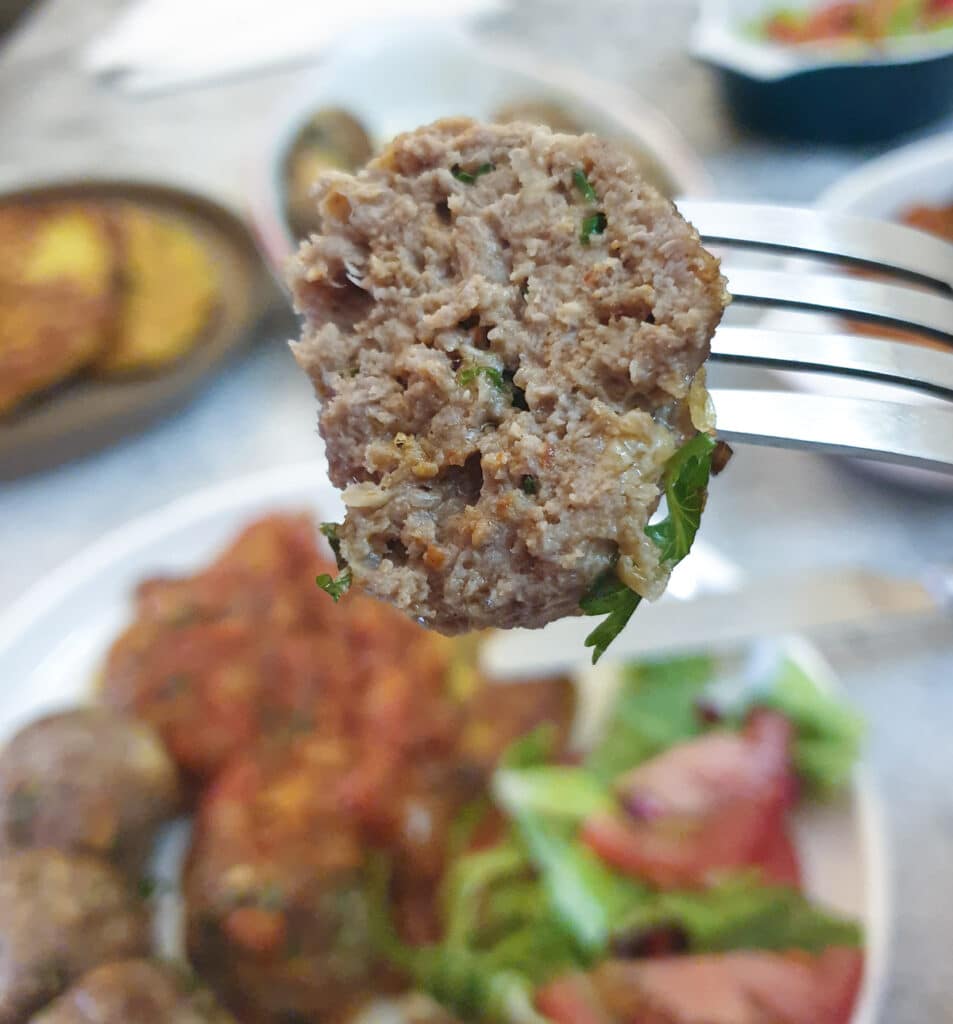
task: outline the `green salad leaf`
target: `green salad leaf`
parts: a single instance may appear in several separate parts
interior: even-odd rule
[[[619,940],[622,944],[656,928],[674,928],[685,937],[691,952],[722,952],[741,949],[787,950],[796,948],[817,953],[831,945],[856,946],[862,942],[861,931],[857,924],[811,903],[795,889],[774,885],[765,885],[757,872],[729,877],[708,890],[657,892],[636,909],[620,928]]]
[[[521,769],[503,769],[496,772],[493,781],[494,795],[501,806],[512,812],[526,811],[550,818],[569,822],[580,821],[592,814],[613,809],[614,802],[604,785],[592,774],[581,768],[561,765],[546,765]]]
[[[858,716],[837,698],[823,691],[799,665],[789,659],[785,659],[776,675],[756,698],[755,703],[777,709],[792,722],[795,728],[794,761],[799,775],[811,794],[817,797],[829,797],[846,783],[857,760],[863,735],[863,726]]]
[[[715,438],[700,432],[675,453],[666,464],[663,481],[668,513],[660,522],[648,525],[645,532],[660,549],[662,563],[670,569],[688,554],[697,532],[706,501],[713,454],[717,445]],[[615,568],[611,567],[597,579],[580,603],[583,614],[608,616],[586,639],[585,646],[593,648],[593,665],[597,662],[610,644],[626,625],[640,602],[641,597],[625,585],[616,575]]]
[[[623,680],[606,733],[586,759],[585,766],[596,777],[606,783],[678,742],[689,739],[700,732],[701,724],[697,711],[697,701],[715,675],[715,665],[711,658],[702,655],[628,664],[623,670]]]

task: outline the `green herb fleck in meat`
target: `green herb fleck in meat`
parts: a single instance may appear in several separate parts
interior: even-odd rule
[[[458,373],[457,380],[461,387],[465,387],[475,382],[479,376],[483,376],[491,386],[502,393],[508,390],[502,372],[495,367],[487,365],[473,365],[464,368]]]
[[[526,495],[537,495],[539,488],[539,483],[536,477],[528,474],[522,476],[521,481],[521,488]]]
[[[475,184],[477,178],[494,170],[495,170],[495,165],[489,161],[480,165],[474,171],[469,172],[461,168],[460,164],[454,164],[451,168],[451,173],[455,179],[465,184]]]
[[[588,216],[583,220],[580,234],[580,240],[582,244],[589,245],[593,234],[601,235],[605,230],[607,226],[607,218],[603,212],[599,211]]]
[[[598,197],[593,187],[589,181],[585,173],[580,167],[573,171],[572,177],[575,185],[585,199],[589,202],[594,203],[598,202]]]

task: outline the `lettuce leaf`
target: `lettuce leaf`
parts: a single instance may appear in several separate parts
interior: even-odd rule
[[[730,877],[709,890],[686,892],[660,892],[637,908],[620,929],[619,941],[623,943],[656,928],[674,928],[683,934],[691,952],[721,952],[744,949],[786,950],[795,948],[817,953],[831,945],[858,946],[862,941],[862,932],[857,924],[811,903],[801,894],[792,888],[765,885],[756,873]]]
[[[587,758],[585,765],[599,780],[607,782],[676,743],[697,735],[701,729],[696,702],[715,675],[714,659],[702,656],[669,658],[663,661],[628,664],[624,670],[624,680],[605,736]]]
[[[795,767],[810,796],[828,798],[846,783],[858,758],[864,728],[859,717],[841,701],[825,692],[793,661],[786,658],[775,677],[754,702],[778,710],[792,722],[796,731],[794,751]]]

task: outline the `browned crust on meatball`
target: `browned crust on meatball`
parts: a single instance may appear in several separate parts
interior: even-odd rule
[[[579,599],[621,553],[626,582],[652,597],[664,582],[656,550],[643,531],[658,502],[660,475],[669,456],[694,433],[686,398],[727,300],[718,264],[668,200],[642,181],[631,155],[590,135],[573,137],[526,125],[486,126],[455,118],[403,135],[358,174],[326,173],[316,187],[324,232],[303,245],[292,271],[295,299],[306,323],[294,354],[311,377],[322,404],[319,425],[326,442],[332,481],[343,490],[349,514],[341,531],[342,550],[357,584],[440,631],[451,633],[488,626],[537,626],[578,610]],[[584,173],[594,195],[578,185],[574,172]]]

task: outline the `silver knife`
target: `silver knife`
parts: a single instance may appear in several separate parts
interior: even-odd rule
[[[766,635],[810,632],[843,627],[878,630],[888,621],[953,611],[953,567],[933,569],[920,578],[897,578],[862,569],[845,568],[792,577],[743,582],[737,588],[683,600],[665,598],[656,603],[643,602],[604,657],[618,661],[696,649],[722,650]],[[516,629],[492,634],[481,648],[481,668],[492,679],[504,681],[573,671],[590,660],[591,653],[583,641],[600,620],[596,617],[574,617],[551,623],[541,630]]]

